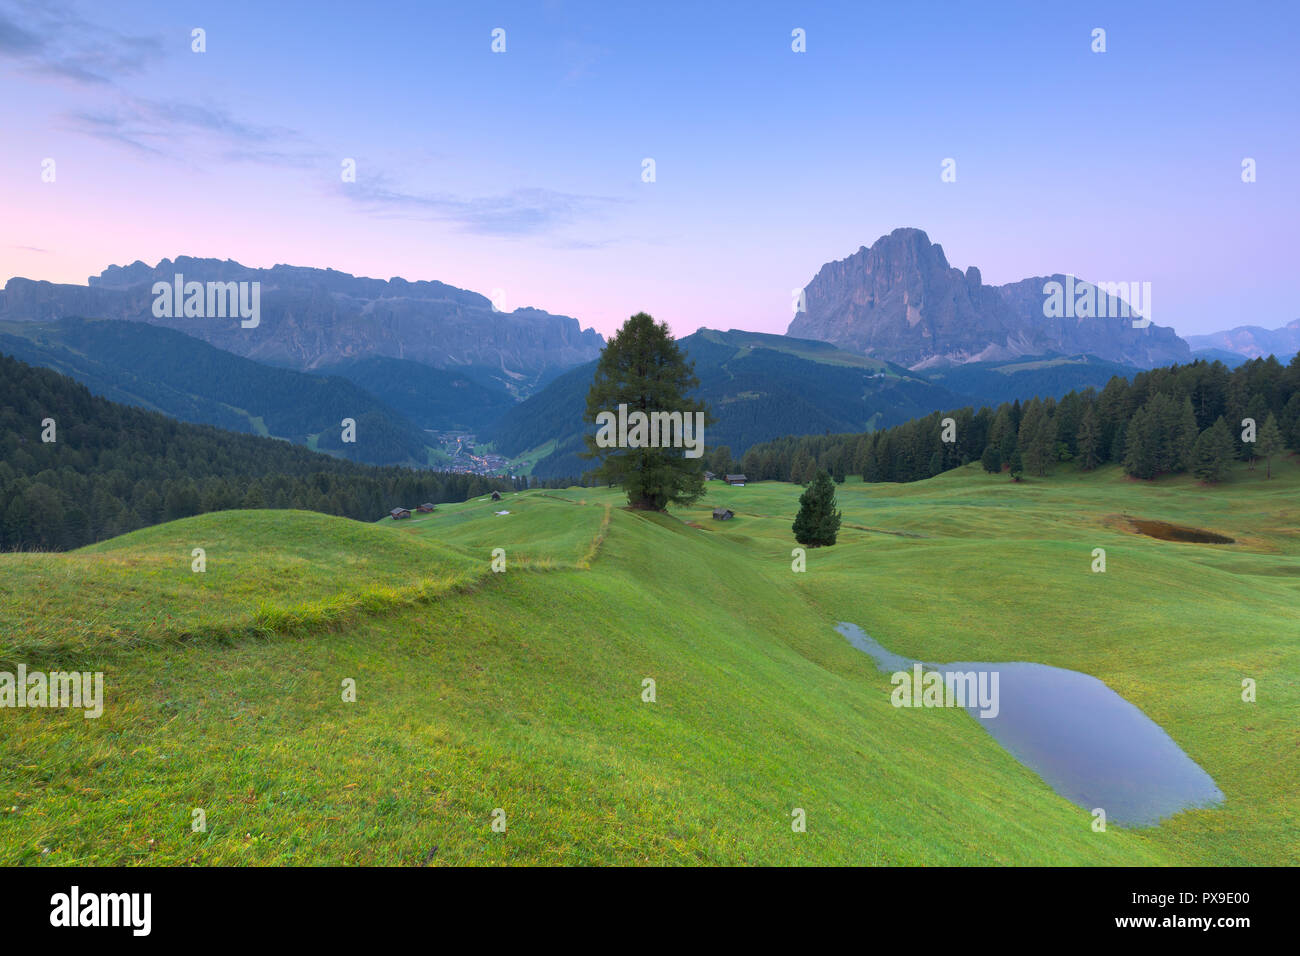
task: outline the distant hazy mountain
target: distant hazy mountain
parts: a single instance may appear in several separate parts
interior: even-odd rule
[[[0,327],[0,350],[33,365],[53,369],[82,383],[93,393],[116,402],[140,406],[186,422],[215,425],[225,429],[281,438],[364,463],[428,465],[427,437],[420,427],[351,381],[268,366],[216,348],[177,331],[136,322],[70,318],[51,323],[10,323]],[[342,442],[342,419],[356,420],[356,443]]]
[[[1193,359],[1202,360],[1209,362],[1219,361],[1231,370],[1250,360],[1247,356],[1239,353],[1213,348],[1208,349],[1194,349],[1192,353]]]
[[[1257,358],[1274,355],[1281,361],[1286,361],[1300,351],[1300,319],[1296,319],[1281,328],[1270,330],[1257,326],[1240,326],[1233,329],[1206,334],[1185,336],[1187,341],[1196,351],[1220,350],[1249,358]]]
[[[798,312],[788,328],[788,335],[826,341],[850,350],[918,369],[946,363],[1005,361],[1024,355],[1087,354],[1109,361],[1146,368],[1189,360],[1190,348],[1171,329],[1154,325],[1133,329],[1133,317],[1075,317],[1071,312],[1055,318],[1044,315],[1045,283],[1087,285],[1063,275],[1033,278],[998,287],[983,285],[979,270],[973,266],[964,273],[948,264],[942,248],[919,229],[898,229],[847,258],[824,265],[805,289],[806,311]],[[1097,293],[1101,309],[1120,302],[1102,290]]]
[[[337,271],[278,265],[268,269],[250,269],[232,260],[182,258],[162,260],[154,268],[138,261],[127,267],[111,266],[85,286],[61,285],[13,277],[0,294],[0,321],[48,321],[70,316],[133,320],[172,327],[225,350],[266,363],[307,370],[372,356],[408,359],[435,367],[474,367],[487,370],[517,395],[523,395],[559,371],[597,357],[604,341],[593,329],[582,330],[576,319],[527,308],[497,313],[487,297],[438,282],[359,278]],[[260,282],[260,321],[256,327],[242,327],[238,317],[161,317],[154,315],[154,282],[173,283],[178,273],[187,282]]]
[[[696,394],[709,405],[718,422],[705,431],[707,448],[728,445],[736,458],[753,444],[785,435],[855,431],[896,424],[931,411],[964,404],[960,396],[896,365],[847,352],[826,343],[758,333],[702,329],[677,341],[693,363],[701,384]],[[516,455],[555,439],[555,446],[532,472],[542,477],[577,475],[593,467],[594,462],[577,457],[583,446],[585,400],[596,366],[594,362],[570,370],[535,395],[511,409],[488,434],[505,454]]]

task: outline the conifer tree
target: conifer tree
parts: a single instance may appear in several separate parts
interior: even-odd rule
[[[1159,407],[1152,401],[1140,407],[1129,422],[1125,437],[1125,448],[1122,462],[1126,473],[1140,479],[1151,479],[1161,472],[1161,452],[1163,437],[1159,421]]]
[[[1271,479],[1271,457],[1280,453],[1284,447],[1282,435],[1276,417],[1270,413],[1259,431],[1256,444],[1256,453],[1266,461],[1266,479]]]
[[[1094,407],[1090,404],[1084,412],[1081,418],[1076,441],[1078,459],[1081,469],[1086,471],[1095,469],[1099,463],[1099,455],[1100,433]]]
[[[1179,421],[1174,439],[1172,469],[1176,471],[1190,470],[1192,462],[1194,447],[1199,435],[1199,430],[1191,398],[1186,396],[1181,407]]]
[[[829,474],[822,469],[815,477],[800,498],[800,508],[792,527],[797,541],[801,544],[812,547],[835,545],[841,521],[841,512],[836,509],[835,489]]]
[[[1268,414],[1268,405],[1263,396],[1256,394],[1249,399],[1244,417],[1252,419],[1255,424],[1255,438],[1254,442],[1241,441],[1241,458],[1249,463],[1253,471],[1256,459],[1260,456],[1259,447],[1259,432],[1265,421]]]
[[[991,474],[1001,473],[1002,464],[1001,456],[997,445],[990,443],[985,448],[981,457],[981,464],[985,471]]]
[[[1211,426],[1201,433],[1195,444],[1192,455],[1192,473],[1199,480],[1205,483],[1215,483],[1222,480],[1234,455],[1234,445],[1231,433],[1224,418],[1220,416]]]
[[[595,423],[601,412],[616,413],[619,405],[627,405],[626,413],[680,413],[684,420],[693,420],[695,412],[705,412],[705,424],[711,423],[704,404],[688,396],[699,384],[692,367],[677,346],[666,323],[657,323],[644,311],[630,317],[603,349],[587,399],[586,422]],[[670,504],[688,504],[703,495],[703,458],[685,458],[685,448],[663,447],[599,447],[593,434],[584,436],[588,450],[583,457],[602,459],[594,474],[602,481],[622,485],[632,508],[662,511]]]

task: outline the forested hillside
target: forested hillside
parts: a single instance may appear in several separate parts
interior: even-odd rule
[[[759,333],[702,329],[677,343],[693,364],[701,385],[692,396],[706,402],[717,420],[705,434],[709,447],[728,446],[738,453],[757,443],[787,434],[836,432],[901,423],[936,408],[960,402],[962,397],[898,366],[840,350],[830,344]],[[555,438],[555,449],[533,469],[533,474],[546,477],[582,474],[592,463],[577,456],[583,449],[583,414],[596,363],[590,363],[565,372],[544,389],[508,411],[489,435],[504,453],[515,455]]]
[[[1065,356],[1049,355],[1006,362],[982,362],[926,369],[924,374],[927,379],[981,405],[996,405],[1018,399],[1023,401],[1033,397],[1060,399],[1070,391],[1103,386],[1116,375],[1129,380],[1138,372],[1137,368],[1084,355]]]
[[[1060,399],[1017,401],[977,411],[970,407],[941,412],[875,433],[790,437],[752,447],[742,458],[742,469],[751,478],[808,482],[820,467],[841,479],[850,472],[870,481],[917,481],[978,459],[989,472],[1008,471],[1015,477],[1048,475],[1056,462],[1073,461],[1086,470],[1108,462],[1120,463],[1131,477],[1149,479],[1166,473],[1190,472],[1206,483],[1221,479],[1230,461],[1263,459],[1266,474],[1272,460],[1287,450],[1300,451],[1300,359],[1299,355],[1286,367],[1272,357],[1250,361],[1231,371],[1221,363],[1201,361],[1138,373],[1130,383],[1117,375],[1101,390],[1071,391]],[[945,418],[953,419],[952,442],[944,441]],[[1254,441],[1242,440],[1252,436],[1243,420],[1252,419]]]
[[[73,548],[152,524],[206,512],[240,508],[296,508],[373,521],[395,506],[414,507],[423,502],[457,501],[492,490],[513,488],[511,481],[402,468],[360,465],[275,439],[236,434],[210,426],[181,423],[161,414],[96,397],[84,386],[63,375],[0,354],[0,550]]]
[[[343,377],[326,377],[270,366],[224,351],[178,331],[138,322],[71,318],[48,324],[11,323],[12,334],[0,334],[0,350],[30,363],[55,369],[87,385],[92,392],[117,401],[157,410],[184,421],[283,438],[301,444],[314,443],[344,457],[373,464],[425,465],[429,462],[423,430],[359,386]],[[343,444],[341,422],[346,417],[357,421],[358,442]]]
[[[489,379],[485,382],[461,370],[436,368],[410,360],[373,356],[317,370],[317,374],[332,375],[347,379],[424,429],[481,431],[501,418],[516,403],[512,395]]]

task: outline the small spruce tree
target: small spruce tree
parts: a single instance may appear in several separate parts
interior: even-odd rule
[[[841,521],[841,512],[836,509],[835,489],[829,473],[820,470],[800,498],[800,508],[792,527],[797,541],[801,544],[812,547],[835,545]]]

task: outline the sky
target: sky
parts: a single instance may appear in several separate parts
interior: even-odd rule
[[[923,228],[960,270],[975,264],[989,285],[1063,272],[1097,282],[1151,282],[1153,321],[1189,335],[1250,323],[1274,329],[1300,316],[1296,287],[1300,224],[1300,3],[1263,3],[711,3],[439,3],[93,2],[0,0],[0,283],[13,276],[81,284],[110,265],[184,255],[329,268],[377,278],[436,279],[522,306],[568,315],[609,336],[629,314],[646,310],[684,336],[703,326],[785,332],[797,291],[827,262],[844,258],[900,226]],[[1244,159],[1254,159],[1255,182],[1242,182]],[[1105,30],[1105,52],[1094,52],[1094,30]],[[204,30],[205,52],[194,52],[194,29]],[[343,181],[344,161],[355,161],[355,182]],[[955,182],[942,179],[946,159],[955,160]],[[493,51],[493,30],[504,30],[504,51]]]

